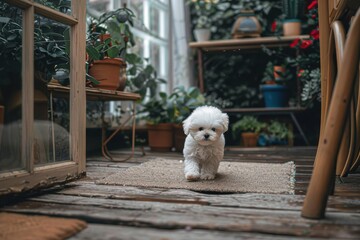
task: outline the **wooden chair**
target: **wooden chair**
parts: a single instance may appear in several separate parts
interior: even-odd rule
[[[328,198],[333,190],[336,175],[341,176],[345,176],[351,171],[356,169],[360,162],[360,124],[359,71],[360,33],[360,13],[358,1],[345,0],[336,2],[337,5],[333,7],[333,11],[329,15],[329,4],[334,4],[335,2],[324,0],[319,2],[320,43],[321,65],[322,105],[322,115],[321,129],[317,152],[313,172],[303,205],[302,214],[303,217],[316,219],[324,217]],[[345,29],[339,20],[353,11],[357,13],[351,18],[350,27],[346,35]],[[335,64],[334,53],[336,53],[337,65],[337,74]]]

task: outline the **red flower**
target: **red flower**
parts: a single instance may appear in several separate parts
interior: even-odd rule
[[[302,69],[300,69],[297,76],[300,77],[303,75],[301,74],[305,71]]]
[[[312,40],[303,40],[300,45],[300,48],[305,49],[312,45]]]
[[[271,31],[274,32],[276,31],[277,23],[276,21],[273,21],[271,25]]]
[[[291,48],[293,48],[297,46],[300,40],[300,38],[298,38],[294,40],[293,41],[290,45]]]
[[[319,39],[319,30],[317,29],[315,29],[311,31],[310,36],[312,36],[314,40],[315,40]]]
[[[313,0],[308,6],[307,8],[308,10],[312,9],[317,6],[318,3],[317,0]]]

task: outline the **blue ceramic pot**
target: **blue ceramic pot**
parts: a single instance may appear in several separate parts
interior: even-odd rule
[[[287,107],[288,105],[289,97],[288,88],[287,86],[279,85],[261,85],[260,88],[264,97],[265,102],[265,106],[270,108]]]

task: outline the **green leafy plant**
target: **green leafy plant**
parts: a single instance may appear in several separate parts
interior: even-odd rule
[[[142,119],[146,120],[148,123],[152,124],[167,123],[171,122],[171,114],[172,116],[171,109],[171,105],[168,101],[168,95],[164,92],[160,92],[158,96],[149,99],[145,102],[142,103],[141,107],[142,107],[139,113]]]
[[[56,77],[61,75],[61,70],[65,66],[69,64],[69,50],[67,40],[65,37],[68,31],[68,26],[61,24],[40,16],[36,16],[34,23],[34,55],[35,81],[42,81],[46,84],[54,76]],[[2,18],[0,20],[0,47],[3,51],[0,51],[0,65],[1,85],[9,85],[20,84],[19,78],[20,79],[22,56],[21,58],[22,48],[22,23],[21,10],[4,3],[0,3],[0,10]],[[52,8],[59,9],[62,6],[53,4]],[[13,80],[18,78],[18,81]]]
[[[130,26],[133,26],[133,20],[135,16],[133,12],[125,7],[104,13],[99,19],[91,19],[89,24],[87,44],[86,49],[89,56],[89,61],[96,60],[100,60],[106,57],[113,58],[119,57],[124,59],[129,42],[133,47],[135,44],[134,37],[130,29]],[[100,38],[106,33],[111,34],[105,39]]]
[[[180,123],[188,117],[194,109],[205,104],[205,98],[197,87],[190,87],[186,90],[184,86],[181,86],[174,88],[173,92],[169,97],[171,118],[171,122],[178,123]]]
[[[147,59],[143,59],[138,55],[134,53],[126,54],[125,58],[128,65],[127,74],[127,81],[126,83],[129,90],[136,93],[140,94],[143,102],[146,96],[153,99],[156,95],[159,84],[166,83],[166,80],[159,78],[156,69],[149,63]]]
[[[295,39],[290,45],[290,47],[294,48],[300,53],[294,58],[290,59],[290,64],[299,66],[297,74],[302,84],[302,88],[301,95],[302,104],[311,107],[317,106],[321,100],[321,96],[320,89],[321,91],[320,76],[320,56],[319,39],[318,18],[318,14],[317,1],[313,0],[307,6],[308,11],[306,15],[306,31],[311,36],[307,39]]]
[[[271,120],[269,125],[267,126],[266,130],[268,134],[270,139],[281,140],[285,140],[289,138],[293,138],[293,134],[285,123],[279,121],[273,120]]]
[[[276,84],[283,85],[288,85],[291,80],[295,80],[294,69],[295,66],[292,63],[292,55],[284,50],[283,48],[270,49],[266,47],[263,46],[262,50],[269,56],[271,60],[267,63],[266,67],[264,72],[263,81],[266,81],[265,77],[266,78],[270,78],[271,71],[271,67],[273,68],[272,70],[272,74],[276,73],[279,77],[278,78],[272,77]],[[276,71],[273,66],[280,66],[285,70],[283,71]],[[294,82],[296,81],[291,81]]]
[[[311,101],[315,98],[316,100],[320,102],[321,100],[321,96],[320,94],[321,90],[319,82],[320,76],[320,71],[319,67],[311,70],[304,70],[301,74],[301,78],[304,83],[301,94],[301,100],[305,102],[307,102]]]
[[[274,78],[274,64],[270,61],[269,61],[266,66],[264,70],[263,77],[261,81],[264,83],[268,83],[269,82],[271,83],[275,81]]]
[[[259,121],[256,117],[248,115],[244,116],[239,120],[232,125],[232,133],[235,139],[241,132],[251,132],[258,133],[263,129],[266,127],[266,123]]]
[[[304,10],[305,2],[304,0],[282,0],[282,9],[286,19],[300,19],[302,18],[304,14]]]
[[[216,11],[215,6],[215,4],[219,1],[215,0],[188,0],[187,3],[190,7],[194,9],[194,13],[196,14],[196,17],[192,18],[194,26],[198,29],[203,28],[210,28],[212,25],[212,20],[211,15]]]

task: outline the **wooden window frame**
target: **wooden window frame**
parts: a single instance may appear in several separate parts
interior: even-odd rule
[[[25,166],[25,170],[13,171],[0,174],[0,195],[32,189],[37,186],[45,187],[73,179],[77,178],[85,173],[86,165],[86,110],[85,80],[86,32],[86,0],[73,0],[71,3],[71,16],[60,12],[30,0],[4,0],[14,7],[20,7],[23,11],[23,15],[22,66],[22,137],[21,146],[22,152],[21,159]],[[34,22],[34,15],[37,14],[50,19],[70,26],[70,94],[70,159],[66,162],[48,164],[45,166],[35,166],[33,153],[34,121]]]

